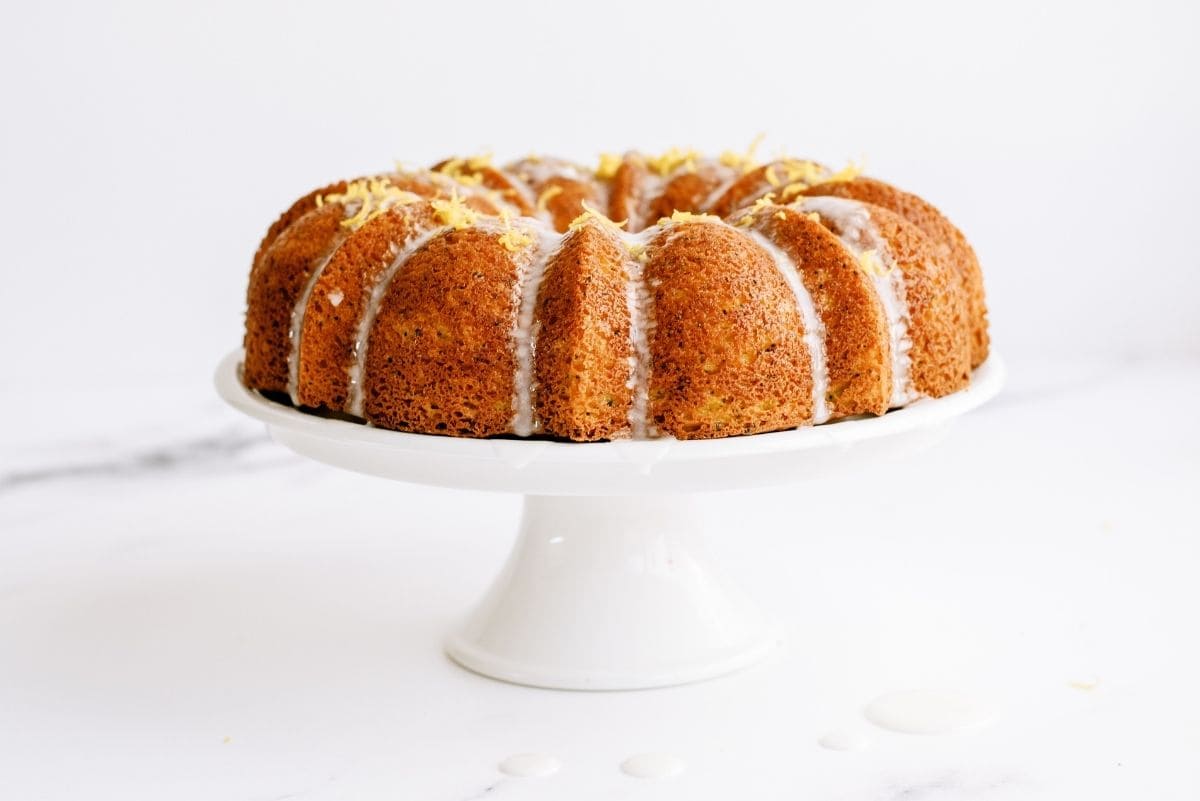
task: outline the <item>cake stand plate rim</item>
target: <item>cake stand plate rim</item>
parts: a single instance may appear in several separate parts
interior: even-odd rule
[[[900,434],[942,424],[993,399],[1003,387],[1007,367],[995,351],[975,370],[969,387],[939,399],[924,399],[878,417],[850,420],[783,431],[704,440],[653,439],[583,443],[528,439],[466,438],[393,431],[349,421],[321,417],[269,399],[243,385],[239,377],[243,351],[239,347],[222,359],[214,377],[218,393],[229,405],[275,429],[396,451],[433,453],[510,463],[525,460],[543,462],[662,462],[707,461],[729,456],[745,456],[853,445],[857,442]]]

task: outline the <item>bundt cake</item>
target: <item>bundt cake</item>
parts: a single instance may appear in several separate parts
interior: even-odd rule
[[[782,430],[858,415],[879,415],[923,397],[941,397],[964,387],[988,352],[986,308],[979,264],[965,237],[938,210],[920,198],[847,168],[836,172],[808,160],[782,159],[759,165],[750,154],[707,158],[690,151],[672,150],[659,156],[605,154],[594,171],[559,159],[531,156],[499,169],[486,157],[452,159],[433,166],[333,184],[301,197],[271,226],[254,257],[249,283],[242,380],[248,387],[296,406],[400,431],[470,437],[535,436],[578,441],[654,438],[712,438]]]

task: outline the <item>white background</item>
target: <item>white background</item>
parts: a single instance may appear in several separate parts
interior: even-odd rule
[[[0,799],[414,799],[566,799],[1050,801],[1193,801],[1200,793],[1200,649],[1194,632],[1200,540],[1194,498],[1200,479],[1199,249],[1200,5],[1189,3],[704,4],[326,3],[6,3],[0,10],[0,704]],[[296,196],[336,178],[490,149],[502,160],[535,150],[591,161],[600,150],[743,147],[763,131],[765,156],[783,150],[836,165],[866,156],[869,172],[932,200],[968,233],[984,265],[996,348],[1008,358],[1011,382],[1001,399],[961,421],[946,444],[897,470],[869,464],[853,479],[705,499],[724,532],[713,547],[788,629],[783,647],[763,664],[730,678],[672,690],[611,695],[551,693],[495,683],[452,667],[438,644],[498,569],[516,526],[518,498],[392,484],[292,457],[214,397],[210,371],[239,342],[249,258],[267,226]],[[857,710],[886,690],[978,681],[1011,697],[1006,716],[973,737],[923,739],[877,732],[868,752],[841,755],[815,745],[830,728],[865,725]],[[676,783],[636,783],[616,770],[622,758],[647,749],[677,752],[690,766]],[[563,772],[545,783],[500,780],[495,762],[526,749],[563,758]]]
[[[600,151],[691,145],[714,153],[766,133],[765,156],[779,150],[836,164],[865,156],[869,171],[934,201],[969,234],[985,269],[997,344],[1009,354],[1129,356],[1200,349],[1200,251],[1190,242],[1200,210],[1200,58],[1196,44],[1200,15],[1196,3],[739,3],[621,4],[419,3],[43,3],[10,4],[0,30],[4,125],[0,129],[0,216],[4,229],[1,387],[67,388],[85,383],[201,374],[238,341],[249,257],[269,223],[297,196],[332,179],[388,168],[394,158],[418,163],[489,149],[502,160],[538,150],[588,161]]]

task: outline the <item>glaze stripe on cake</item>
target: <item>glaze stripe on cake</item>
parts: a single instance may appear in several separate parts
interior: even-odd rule
[[[534,371],[535,350],[539,327],[535,315],[539,291],[547,266],[559,250],[561,239],[555,232],[543,225],[530,226],[535,237],[534,247],[521,253],[517,262],[518,270],[515,323],[512,333],[515,356],[513,433],[526,438],[541,429],[534,413],[534,394],[536,390]]]
[[[843,244],[860,263],[870,279],[887,318],[891,364],[892,386],[889,403],[892,408],[902,407],[917,397],[910,378],[912,341],[909,335],[910,320],[903,274],[896,266],[887,243],[871,221],[870,211],[865,204],[834,197],[806,197],[796,204],[803,212],[814,212],[833,222],[837,229],[836,233]]]
[[[287,393],[293,405],[300,406],[299,391],[300,333],[303,328],[304,318],[313,290],[326,267],[336,254],[343,240],[341,240],[321,259],[313,269],[298,300],[292,309],[288,336],[289,340]]]
[[[641,234],[623,234],[619,237],[629,254],[624,264],[627,278],[626,287],[626,302],[630,319],[629,332],[631,351],[628,387],[632,393],[628,416],[631,438],[644,439],[657,436],[651,420],[649,390],[652,366],[650,350],[650,341],[654,328],[653,295],[646,283],[644,273],[647,254],[648,236]]]
[[[419,229],[401,246],[394,246],[393,259],[371,287],[369,299],[362,312],[357,329],[353,354],[354,360],[349,370],[350,391],[345,411],[355,417],[364,418],[365,391],[364,370],[371,331],[383,299],[393,279],[415,254],[431,240],[446,231],[449,227],[436,227],[423,230]]]
[[[804,339],[809,352],[812,367],[813,389],[813,424],[821,424],[830,419],[830,411],[827,398],[829,379],[825,348],[825,327],[818,314],[812,297],[804,284],[798,267],[789,255],[777,246],[775,242],[757,230],[742,230],[761,247],[770,254],[778,270],[791,289],[804,322]]]

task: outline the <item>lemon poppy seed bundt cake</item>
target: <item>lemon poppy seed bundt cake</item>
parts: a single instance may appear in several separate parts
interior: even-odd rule
[[[674,149],[660,156],[604,155],[596,169],[534,155],[500,169],[485,157],[448,160],[432,167],[331,184],[299,199],[271,226],[252,260],[241,379],[248,387],[313,412],[340,416],[399,431],[471,437],[534,436],[580,441],[665,437],[712,438],[775,431],[900,408],[921,397],[940,397],[965,387],[988,351],[986,308],[978,260],[962,233],[928,202],[849,168],[836,172],[810,161],[784,158],[759,166],[748,153],[708,157]]]

